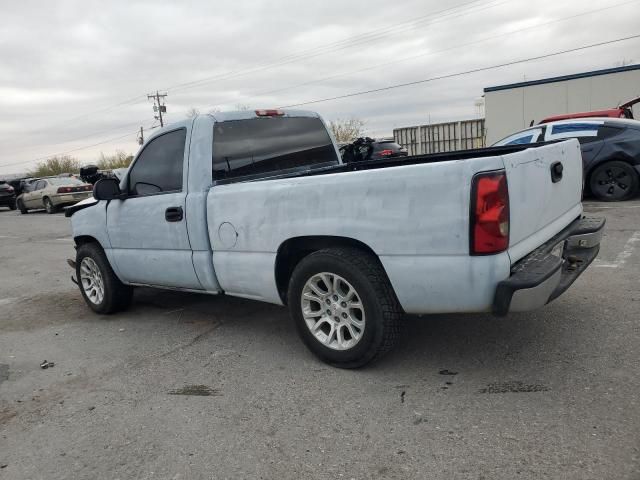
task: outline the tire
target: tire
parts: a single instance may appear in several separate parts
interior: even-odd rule
[[[299,335],[308,348],[323,361],[339,368],[358,368],[376,360],[391,349],[400,333],[401,309],[387,276],[377,258],[360,250],[352,248],[336,248],[317,251],[302,259],[294,270],[289,283],[288,296],[289,309]],[[330,289],[326,287],[328,283],[332,284]],[[351,289],[355,294],[350,296]]]
[[[16,202],[21,214],[27,214],[28,212],[28,210],[24,205],[22,200],[18,199]]]
[[[11,202],[8,206],[10,210],[16,210],[17,208],[16,201],[14,200],[15,201]]]
[[[114,273],[101,247],[95,243],[87,243],[78,247],[76,255],[76,276],[81,293],[88,306],[98,314],[109,314],[124,310],[131,304],[133,288],[122,283]]]
[[[52,214],[56,213],[57,209],[48,197],[44,197],[43,202],[45,209],[48,214]]]
[[[637,194],[640,182],[638,174],[631,165],[623,161],[608,161],[596,167],[590,175],[589,185],[591,192],[598,200],[605,201],[622,201],[633,197]]]

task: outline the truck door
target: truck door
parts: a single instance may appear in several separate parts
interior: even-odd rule
[[[38,180],[33,186],[29,192],[25,193],[22,200],[25,207],[33,209],[38,208],[44,208],[42,201],[43,192],[47,185],[45,180]]]
[[[203,289],[195,273],[192,258],[192,251],[187,231],[186,217],[187,171],[188,151],[185,147],[188,137],[186,128],[179,128],[160,135],[149,142],[136,158],[129,171],[123,188],[127,193],[126,199],[110,201],[107,211],[107,229],[115,263],[120,274],[124,280],[133,283],[194,289]]]

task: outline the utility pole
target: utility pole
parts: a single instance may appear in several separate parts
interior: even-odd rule
[[[158,116],[154,116],[154,118],[160,121],[160,126],[162,127],[164,126],[162,113],[166,113],[166,107],[164,104],[164,100],[167,96],[167,94],[160,94],[157,90],[155,94],[147,94],[148,99],[154,99],[154,106],[153,108],[154,112],[158,112]]]
[[[138,141],[139,145],[143,145],[144,143],[144,137],[143,128],[141,125],[140,130],[140,132],[138,137]]]

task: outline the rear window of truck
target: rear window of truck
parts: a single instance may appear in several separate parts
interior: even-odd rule
[[[245,177],[260,178],[282,173],[334,165],[339,163],[335,150],[325,126],[319,118],[307,117],[269,117],[221,122],[215,124],[213,138],[213,180],[233,179]]]

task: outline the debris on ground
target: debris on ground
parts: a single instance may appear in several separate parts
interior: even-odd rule
[[[171,395],[182,395],[205,396],[220,396],[222,395],[219,390],[210,387],[205,385],[188,385],[184,387],[167,392]]]
[[[459,372],[454,372],[447,369],[443,369],[439,371],[440,376],[441,375],[457,375],[458,373]]]
[[[50,368],[54,367],[55,363],[53,362],[49,362],[46,360],[44,360],[40,365],[41,368],[44,369]]]

